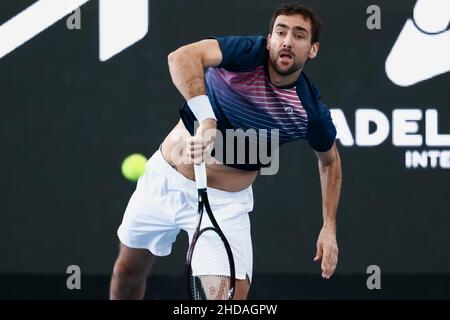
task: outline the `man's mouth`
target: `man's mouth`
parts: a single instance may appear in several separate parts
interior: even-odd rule
[[[284,52],[279,55],[279,56],[281,60],[282,63],[288,63],[292,61],[293,59],[293,55],[290,53]]]

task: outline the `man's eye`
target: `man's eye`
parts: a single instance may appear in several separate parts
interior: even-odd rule
[[[297,34],[296,37],[298,39],[304,38],[304,36],[300,34]]]
[[[278,35],[280,36],[284,34],[283,33],[282,31],[278,31],[277,34]]]

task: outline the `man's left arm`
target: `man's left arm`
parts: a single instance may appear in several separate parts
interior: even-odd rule
[[[338,247],[336,237],[336,213],[339,201],[342,179],[341,163],[336,144],[333,144],[332,148],[328,151],[324,152],[315,152],[317,156],[320,176],[322,199],[323,225],[318,238],[316,255],[313,261],[321,261],[322,277],[329,279],[335,271],[338,259]]]

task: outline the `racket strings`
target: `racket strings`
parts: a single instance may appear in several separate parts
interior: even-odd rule
[[[193,251],[191,263],[192,268],[191,281],[191,293],[194,299],[199,300],[227,300],[230,295],[231,278],[230,277],[230,263],[225,246],[219,235],[214,230],[209,230],[202,233],[198,239]]]
[[[192,276],[192,285],[191,289],[194,300],[228,300],[230,296],[230,277],[222,275],[202,275],[198,276]]]

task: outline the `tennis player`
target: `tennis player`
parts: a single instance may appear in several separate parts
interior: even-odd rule
[[[181,119],[148,161],[146,173],[141,177],[129,202],[119,229],[120,252],[114,266],[110,290],[110,299],[143,299],[147,276],[156,257],[169,255],[179,230],[186,230],[190,240],[197,224],[197,193],[194,177],[193,163],[207,162],[208,191],[212,210],[231,246],[235,262],[237,283],[235,299],[246,299],[252,278],[252,248],[249,215],[253,208],[252,184],[259,173],[270,165],[259,158],[255,161],[243,153],[249,153],[253,147],[260,151],[263,139],[246,139],[243,149],[227,141],[219,146],[215,143],[219,134],[225,138],[229,129],[244,135],[246,130],[254,129],[259,137],[262,128],[270,131],[267,137],[279,139],[279,145],[304,138],[317,155],[322,194],[323,225],[319,234],[314,260],[320,262],[322,277],[329,279],[335,270],[338,259],[338,247],[336,239],[336,212],[339,200],[342,177],[340,159],[335,143],[336,131],[328,109],[321,100],[318,91],[303,72],[305,64],[316,57],[319,49],[320,20],[314,12],[297,3],[282,6],[273,13],[268,36],[231,36],[207,39],[184,46],[171,53],[168,58],[170,73],[174,84],[186,101],[180,111]],[[195,132],[195,121],[201,124]],[[277,151],[269,146],[272,153]]]

